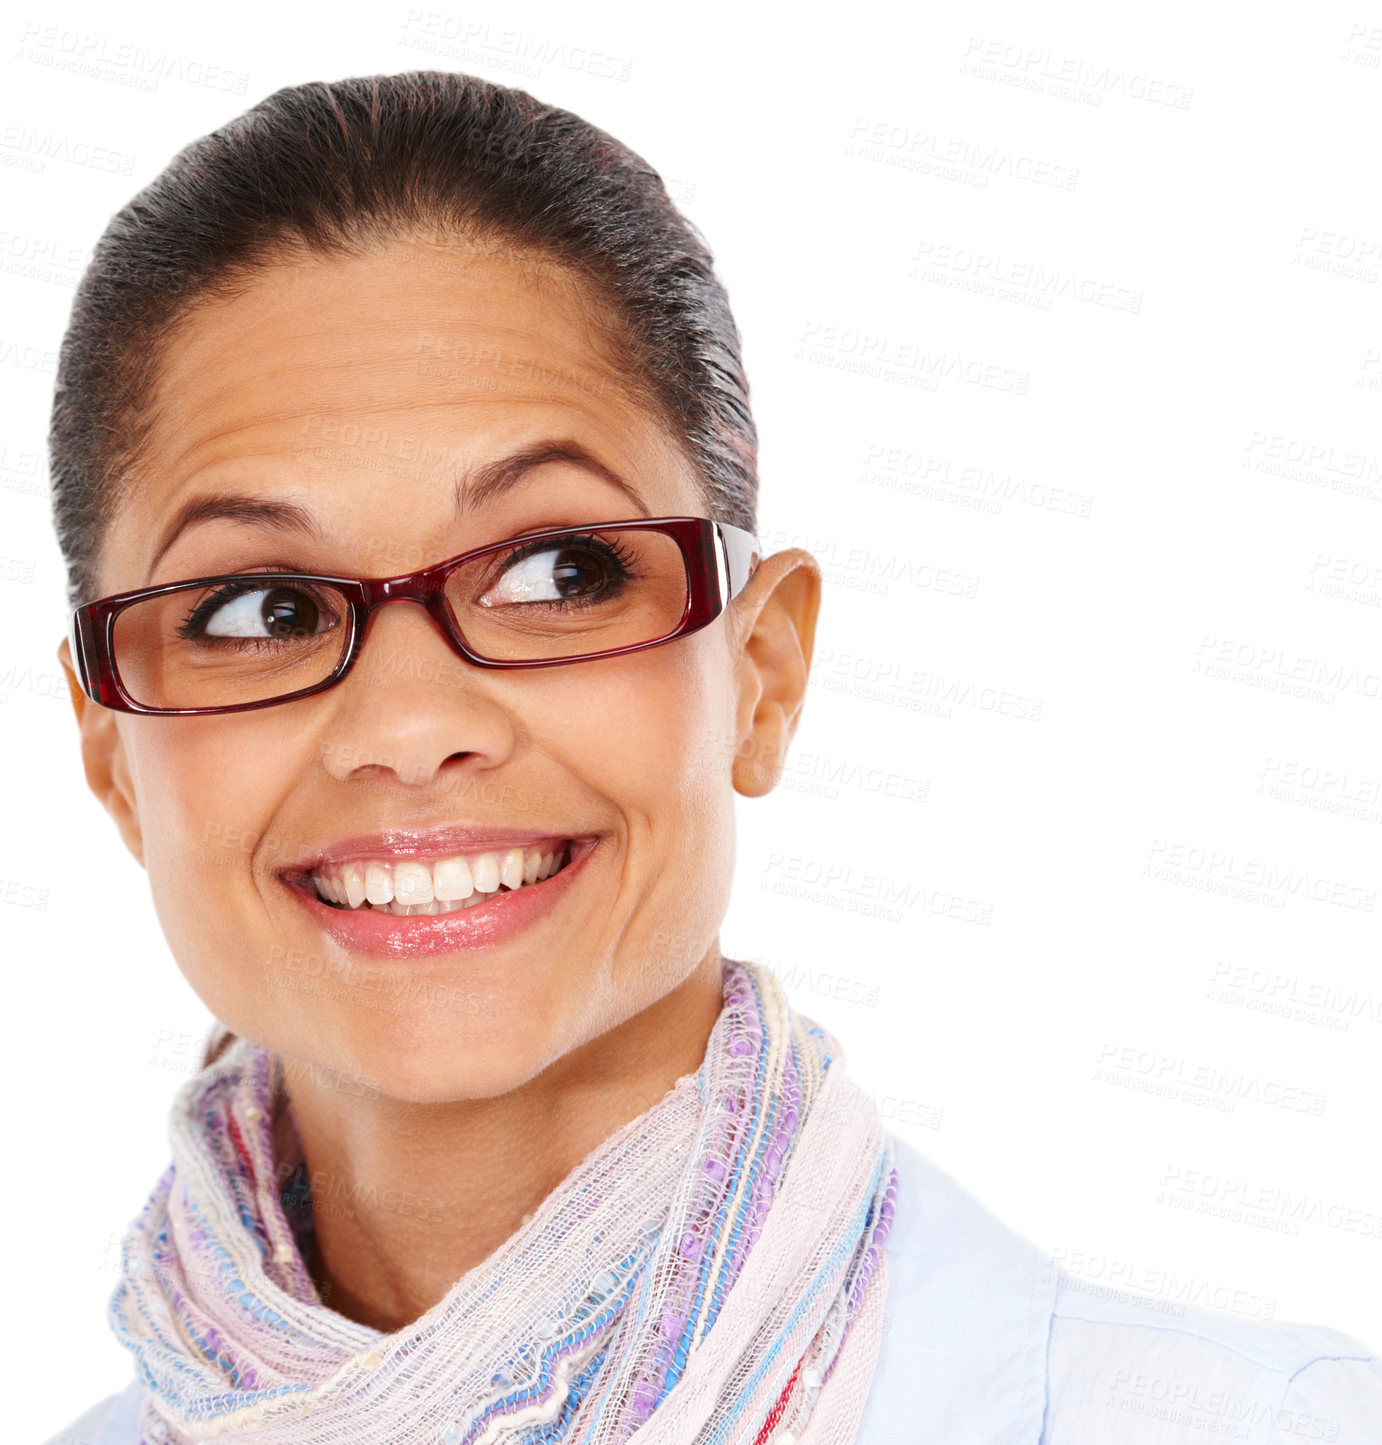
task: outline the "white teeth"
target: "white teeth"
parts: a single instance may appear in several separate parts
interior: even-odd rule
[[[342,879],[346,897],[345,902],[347,906],[353,909],[359,908],[367,899],[364,867],[356,863],[347,863],[342,870]]]
[[[431,867],[416,861],[402,860],[395,864],[393,870],[394,899],[397,904],[414,906],[431,904],[434,900],[433,880]]]
[[[390,868],[388,864],[372,861],[367,864],[365,879],[366,897],[371,904],[378,906],[391,903],[394,897],[394,892]]]
[[[498,856],[493,852],[484,852],[471,861],[471,865],[474,882],[476,889],[486,893],[497,891],[501,880]]]
[[[436,899],[444,901],[459,901],[471,896],[475,888],[470,868],[464,857],[456,856],[438,860],[433,866],[433,886]]]
[[[326,868],[312,875],[318,896],[340,907],[357,910],[367,903],[376,909],[402,916],[442,914],[483,903],[503,889],[512,890],[548,879],[568,856],[566,843],[552,852],[517,847],[465,856],[459,855],[428,861],[414,859],[354,861]]]

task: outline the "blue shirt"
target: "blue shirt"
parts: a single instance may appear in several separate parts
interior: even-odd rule
[[[1382,1445],[1382,1359],[1352,1338],[1331,1329],[1245,1318],[1192,1306],[1168,1316],[1165,1301],[1119,1291],[1096,1297],[993,1215],[903,1140],[894,1140],[899,1178],[896,1213],[886,1249],[888,1283],[882,1344],[856,1445],[1213,1445],[1220,1440],[1256,1445]],[[96,1406],[47,1445],[135,1445],[142,1386],[136,1384]]]

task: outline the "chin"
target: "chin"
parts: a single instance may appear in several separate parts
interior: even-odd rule
[[[305,1023],[296,1040],[266,1043],[283,1057],[290,1079],[296,1069],[309,1083],[359,1094],[370,1092],[415,1105],[497,1097],[524,1085],[566,1051],[561,1040],[550,1039],[527,1018],[498,1019],[477,1011],[464,1015],[440,1010],[354,1009],[328,1022],[320,1017]]]
[[[371,1090],[392,1100],[415,1105],[441,1105],[465,1101],[498,1098],[513,1091],[541,1071],[544,1061],[517,1060],[511,1057],[459,1062],[455,1059],[417,1060],[401,1065],[397,1060],[381,1061],[369,1079]]]

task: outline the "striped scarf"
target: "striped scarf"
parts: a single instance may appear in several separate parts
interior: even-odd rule
[[[243,1039],[181,1088],[171,1114],[173,1161],[127,1234],[109,1319],[145,1386],[140,1445],[250,1445],[620,1445],[636,1436],[639,1445],[851,1445],[876,1363],[887,1283],[884,1249],[897,1189],[891,1145],[871,1100],[846,1077],[837,1040],[790,1005],[777,977],[757,963],[725,960],[723,1005],[701,1066],[591,1152],[498,1249],[458,1280],[440,1302],[409,1326],[388,1335],[328,1309],[309,1278],[273,1144],[273,1116],[282,1099],[279,1060]]]

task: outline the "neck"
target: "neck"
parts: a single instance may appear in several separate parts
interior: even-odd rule
[[[512,1235],[555,1187],[608,1136],[656,1104],[679,1078],[698,1069],[723,1002],[720,953],[717,946],[680,985],[644,1011],[565,1056],[516,1089],[493,1098],[422,1105],[381,1096],[347,1096],[300,1077],[286,1085],[314,1199],[314,1242],[308,1268],[328,1308],[387,1333],[404,1328],[439,1302],[456,1281]]]

